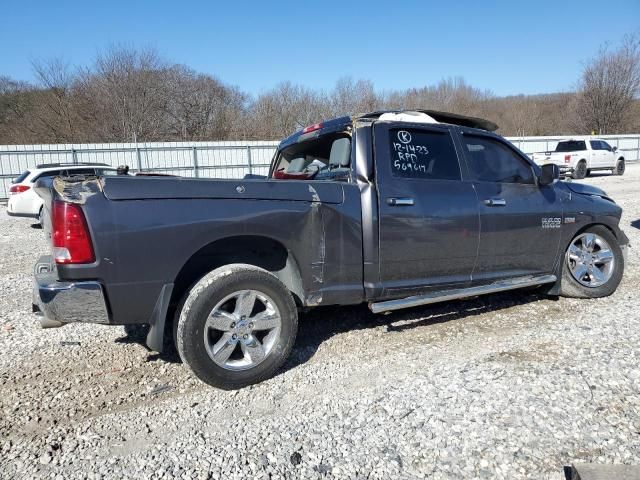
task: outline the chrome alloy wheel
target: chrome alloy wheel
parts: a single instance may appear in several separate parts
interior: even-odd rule
[[[280,334],[281,324],[281,315],[274,301],[267,295],[256,290],[241,290],[228,295],[217,304],[210,313],[205,324],[204,333],[205,347],[210,358],[220,367],[230,370],[244,370],[254,367],[263,361],[272,350]]]
[[[584,233],[575,238],[572,242],[567,251],[566,258],[567,264],[574,279],[582,285],[593,288],[598,287],[608,282],[612,276],[615,266],[614,255],[609,245],[603,238],[596,234],[592,233]]]

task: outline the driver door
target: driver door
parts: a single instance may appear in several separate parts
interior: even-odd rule
[[[530,275],[547,274],[553,272],[561,237],[562,209],[559,194],[553,185],[538,186],[532,164],[512,146],[498,136],[462,130],[461,139],[464,153],[478,198],[480,213],[480,238],[476,266],[472,275],[474,283],[484,283],[496,280]]]

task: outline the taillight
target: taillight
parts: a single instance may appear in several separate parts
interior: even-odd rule
[[[54,201],[52,211],[52,236],[54,255],[54,259],[57,264],[84,264],[94,262],[95,258],[89,232],[83,212],[79,205],[60,201]]]
[[[571,157],[571,155],[565,155],[565,158],[564,156],[565,163],[570,163]]]
[[[26,185],[19,184],[17,185],[12,185],[10,188],[9,193],[10,195],[15,194],[21,193],[30,189],[30,186]]]

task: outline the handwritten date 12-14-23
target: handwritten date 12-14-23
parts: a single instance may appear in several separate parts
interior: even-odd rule
[[[403,171],[413,171],[427,173],[427,167],[422,162],[429,153],[428,147],[421,145],[406,144],[394,142],[392,144],[397,157],[394,160],[393,165],[395,169]]]

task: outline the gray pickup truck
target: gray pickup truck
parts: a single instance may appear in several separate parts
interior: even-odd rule
[[[161,351],[165,333],[172,334],[181,358],[204,383],[223,388],[237,388],[269,378],[278,370],[291,352],[297,333],[298,312],[311,307],[367,303],[374,313],[538,285],[547,294],[586,298],[606,296],[615,291],[623,274],[628,239],[619,227],[621,208],[598,187],[559,181],[557,165],[538,166],[506,140],[491,132],[498,128],[489,121],[440,112],[423,110],[378,112],[354,117],[344,117],[309,126],[280,142],[267,177],[229,180],[117,176],[80,176],[41,181],[35,188],[45,200],[47,230],[51,235],[52,254],[41,258],[35,268],[34,311],[42,313],[42,326],[51,327],[79,321],[113,325],[149,324],[147,343],[152,350]]]

